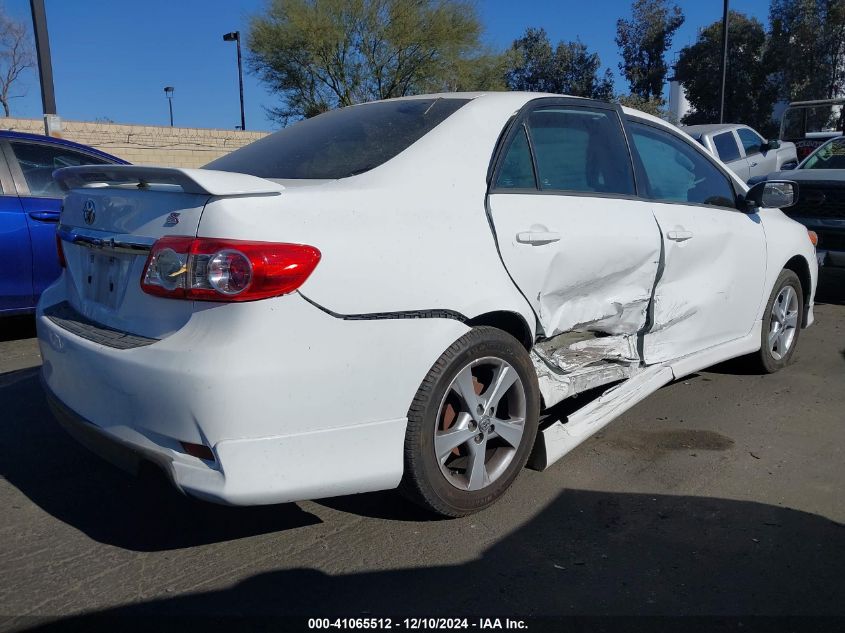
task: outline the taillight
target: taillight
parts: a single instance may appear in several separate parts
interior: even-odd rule
[[[142,275],[141,286],[144,292],[162,297],[193,300],[222,301],[248,301],[272,297],[290,293],[302,285],[314,270],[321,257],[320,251],[312,246],[297,244],[244,241],[170,236],[160,239],[153,245]]]
[[[55,237],[56,241],[57,254],[59,263],[61,268],[66,268],[66,261],[63,249],[62,241],[59,235],[57,233]]]

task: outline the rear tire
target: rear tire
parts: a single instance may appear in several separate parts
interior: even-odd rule
[[[783,270],[778,277],[766,306],[762,321],[761,348],[755,357],[755,363],[764,373],[775,373],[790,363],[796,350],[803,320],[803,293],[800,279],[792,270]]]
[[[429,371],[409,408],[405,447],[405,468],[400,490],[413,501],[436,513],[450,517],[465,516],[490,506],[504,494],[526,463],[536,438],[540,401],[536,373],[526,350],[518,340],[495,327],[475,327],[447,349]]]

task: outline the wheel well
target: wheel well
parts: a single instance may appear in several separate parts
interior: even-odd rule
[[[811,278],[808,264],[805,258],[797,254],[789,260],[784,266],[784,268],[795,272],[801,282],[803,298],[802,328],[806,323],[809,311],[809,306],[811,287]]]
[[[483,314],[470,319],[465,323],[471,327],[480,326],[489,326],[498,328],[510,334],[523,344],[526,349],[530,350],[533,345],[533,340],[530,329],[524,318],[517,313],[505,311],[498,311]]]

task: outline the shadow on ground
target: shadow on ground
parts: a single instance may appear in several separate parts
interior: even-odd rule
[[[32,338],[36,336],[35,320],[33,316],[26,316],[4,317],[0,319],[0,342],[18,340]]]
[[[819,274],[819,279],[815,299],[816,303],[823,304],[845,305],[845,269],[829,269],[821,268]]]
[[[126,475],[87,451],[61,429],[49,411],[39,381],[37,368],[5,373],[0,379],[0,475],[46,512],[81,531],[96,541],[134,551],[157,551],[178,549],[280,531],[318,523],[319,519],[294,504],[244,508],[224,507],[187,498],[176,491],[157,468],[143,469],[138,478]]]
[[[756,375],[763,376],[767,375],[760,368],[758,361],[753,355],[750,355],[727,360],[705,369],[702,373],[711,373],[727,375],[744,376],[751,376]],[[687,377],[681,380],[688,380]]]
[[[268,630],[292,630],[280,616],[340,617],[404,615],[434,616],[662,615],[845,616],[845,584],[840,581],[845,558],[845,527],[816,515],[768,505],[720,499],[568,490],[561,494],[524,526],[489,547],[478,559],[462,564],[330,576],[315,569],[290,569],[255,575],[230,588],[140,603],[59,621],[55,626],[87,630],[124,630],[133,623],[143,623],[147,630],[162,630],[161,623],[186,623],[179,618],[202,618],[198,623],[236,630],[235,618],[250,617],[239,629],[263,623]],[[738,628],[710,627],[695,630],[759,630],[747,625]],[[798,631],[829,630],[817,624],[790,629]],[[623,629],[592,624],[590,631]],[[678,622],[675,630],[691,630],[688,622]],[[776,623],[768,622],[764,630],[782,630]],[[446,523],[443,531],[459,534]],[[623,630],[642,630],[628,623]],[[561,621],[562,630],[575,630]],[[488,512],[503,511],[502,504]],[[390,497],[382,499],[390,508]]]

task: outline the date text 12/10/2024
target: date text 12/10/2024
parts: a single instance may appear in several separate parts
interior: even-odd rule
[[[525,630],[529,627],[524,620],[507,618],[406,618],[396,619],[390,618],[359,617],[355,618],[308,618],[308,628],[312,630],[329,629],[350,630],[454,630]]]

